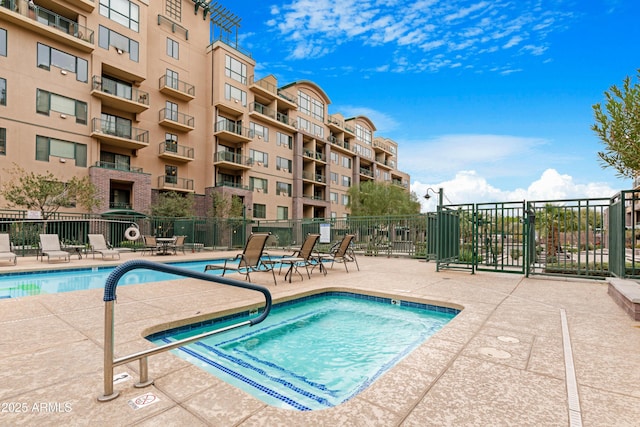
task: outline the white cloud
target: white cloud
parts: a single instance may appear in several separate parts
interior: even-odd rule
[[[447,0],[425,0],[421,1],[395,0],[293,0],[279,7],[271,7],[271,17],[265,24],[279,32],[291,58],[298,59],[318,58],[329,54],[343,45],[353,43],[372,47],[391,44],[403,49],[400,56],[409,55],[409,62],[402,65],[397,64],[389,69],[400,72],[415,71],[435,71],[452,63],[456,66],[468,66],[473,63],[473,56],[495,55],[503,49],[521,45],[527,47],[511,54],[515,55],[525,53],[538,57],[546,51],[545,41],[550,32],[557,31],[572,15],[564,11],[540,8],[538,0],[524,0],[513,2],[509,0],[479,1],[461,8],[460,3]],[[419,59],[424,53],[434,52],[446,56],[426,67]],[[460,51],[464,52],[463,57],[453,60]]]
[[[453,179],[435,183],[425,183],[415,180],[411,185],[411,191],[415,192],[421,203],[423,212],[435,211],[438,203],[438,193],[439,187],[443,189],[445,204],[458,204],[494,202],[533,201],[562,200],[581,198],[592,198],[609,197],[618,192],[605,183],[589,183],[583,184],[575,182],[574,178],[569,175],[561,174],[554,169],[546,169],[541,176],[525,188],[518,188],[511,190],[500,189],[488,183],[486,179],[473,170],[457,172]],[[427,201],[423,196],[428,193],[431,197]]]

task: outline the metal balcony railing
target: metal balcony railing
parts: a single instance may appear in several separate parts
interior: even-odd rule
[[[165,108],[164,108],[159,111],[159,117],[160,121],[164,120],[168,120],[179,123],[186,126],[191,127],[195,127],[195,118],[192,116]]]
[[[232,152],[224,151],[216,152],[214,156],[214,162],[228,162],[240,165],[247,166],[253,166],[253,160],[249,157],[238,154]]]
[[[121,171],[128,172],[143,173],[143,168],[138,167],[134,167],[126,164],[110,162],[102,161],[97,161],[95,164],[96,167],[107,169],[111,169]]]
[[[126,125],[118,125],[111,121],[94,118],[92,121],[92,131],[104,133],[104,134],[137,141],[141,143],[148,143],[149,137],[149,131]]]
[[[94,89],[121,98],[140,103],[145,105],[149,105],[149,93],[132,87],[130,86],[120,85],[114,80],[107,77],[93,76],[92,83]]]
[[[164,87],[170,88],[183,93],[187,94],[191,96],[195,96],[195,86],[193,85],[178,79],[176,79],[167,75],[162,75],[159,80],[159,88],[161,89]]]
[[[182,145],[177,144],[171,141],[164,141],[159,144],[159,154],[163,154],[166,153],[170,154],[174,154],[178,156],[194,159],[194,148]]]
[[[169,188],[185,190],[193,191],[194,187],[194,180],[192,179],[180,178],[176,176],[172,175],[162,175],[158,177],[158,188]]]

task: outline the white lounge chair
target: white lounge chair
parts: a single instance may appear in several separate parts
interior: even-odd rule
[[[12,252],[9,234],[4,233],[0,235],[0,260],[6,260],[11,261],[15,266],[17,263],[17,258],[16,254]]]
[[[112,258],[112,259],[116,257],[120,260],[120,252],[110,247],[102,234],[88,234],[89,243],[93,254],[93,258],[95,258],[95,253],[97,252],[101,254],[103,259],[107,256]]]
[[[48,262],[51,262],[51,257],[61,259],[67,262],[70,262],[70,256],[69,252],[63,251],[61,248],[59,238],[57,234],[40,234],[40,242],[42,259],[43,261],[46,254]]]

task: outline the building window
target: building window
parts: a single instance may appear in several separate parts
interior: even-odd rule
[[[348,206],[349,205],[350,199],[349,195],[342,195],[342,203],[344,206]]]
[[[279,195],[285,195],[290,197],[291,196],[292,186],[291,184],[277,181],[276,184],[276,194]]]
[[[342,165],[343,167],[351,169],[352,165],[352,159],[348,157],[344,156],[342,158]]]
[[[167,38],[166,45],[166,51],[167,55],[173,58],[178,60],[179,58],[179,44],[177,41],[170,39],[172,38]]]
[[[332,185],[333,184],[338,184],[338,181],[339,177],[338,173],[332,172],[330,172],[330,177]]]
[[[284,146],[290,149],[292,149],[292,138],[290,135],[284,134],[280,132],[277,132],[276,136],[277,140],[276,141],[278,146]]]
[[[166,0],[166,5],[165,9],[167,16],[168,16],[177,20],[177,21],[181,21],[181,8],[182,0]]]
[[[311,113],[312,117],[320,121],[324,122],[324,104],[319,101],[315,99],[312,99],[312,109]]]
[[[6,155],[6,128],[0,128],[0,155]]]
[[[86,167],[87,163],[87,145],[41,136],[36,136],[36,160],[49,162],[49,156],[54,156],[67,159],[74,159],[77,167]]]
[[[317,136],[321,138],[324,138],[324,129],[322,126],[315,124],[312,125],[313,128],[312,133]]]
[[[77,124],[87,124],[87,104],[84,102],[38,89],[36,107],[38,113],[48,115],[53,111],[60,113],[62,115],[75,116]]]
[[[107,17],[113,21],[118,23],[137,32],[139,31],[139,6],[127,0],[100,0],[100,14]]]
[[[6,89],[7,91],[6,79],[2,78],[0,78],[0,105],[6,106],[7,104]]]
[[[175,166],[169,165],[165,165],[165,183],[173,184],[177,184],[178,176],[178,168]]]
[[[298,129],[311,133],[311,122],[299,116],[297,116]]]
[[[334,152],[331,152],[330,155],[331,162],[335,164],[338,164],[339,160],[339,156],[338,153]]]
[[[4,29],[0,28],[0,56],[7,56],[7,31]]]
[[[49,70],[52,65],[62,70],[65,70],[76,74],[76,80],[83,82],[88,82],[88,63],[86,60],[50,47],[39,42],[37,45],[37,67]]]
[[[179,86],[179,74],[176,72],[169,69],[167,69],[166,72],[166,83],[165,81],[166,86],[174,89],[178,90]]]
[[[247,85],[247,66],[243,63],[228,55],[226,55],[225,72],[226,76],[243,84]]]
[[[225,99],[232,101],[241,103],[242,106],[247,107],[247,96],[246,92],[229,84],[225,84]]]
[[[330,192],[330,199],[331,203],[336,204],[338,203],[338,193],[332,192]]]
[[[104,151],[100,151],[100,166],[104,168],[114,169],[119,170],[126,171],[130,171],[130,156],[123,155]]]
[[[254,150],[250,150],[250,157],[254,164],[258,166],[262,166],[267,167],[268,165],[268,154],[260,151]]]
[[[166,101],[165,106],[165,119],[166,119],[178,122],[178,104],[174,103],[170,101]]]
[[[357,123],[356,128],[356,138],[361,141],[368,145],[371,145],[372,141],[372,133],[370,129],[365,128]]]
[[[264,193],[268,193],[268,180],[260,178],[250,177],[250,189],[257,192]]]
[[[345,187],[350,187],[351,185],[351,177],[342,175],[342,185]]]
[[[104,113],[101,113],[101,121],[102,123],[101,130],[103,133],[127,139],[131,139],[132,133],[132,124],[131,120],[113,115]]]
[[[288,207],[281,206],[277,206],[277,219],[280,220],[285,220],[289,219],[288,216]]]
[[[114,78],[108,77],[103,75],[101,80],[102,82],[102,91],[106,93],[113,94],[119,97],[131,100],[132,98],[132,86],[130,83],[119,80]]]
[[[292,161],[288,159],[277,156],[276,170],[281,170],[285,172],[291,173],[292,169]]]
[[[269,132],[268,128],[262,125],[256,124],[258,123],[251,122],[250,125],[250,132],[251,130],[253,136],[256,136],[260,139],[262,139],[266,142],[270,141],[269,140]]]
[[[178,136],[174,134],[169,133],[165,133],[165,151],[176,153],[177,153],[178,149]]]
[[[266,205],[262,204],[253,204],[253,217],[256,218],[266,218]]]
[[[299,111],[302,113],[307,115],[311,115],[311,97],[308,95],[300,91],[298,91],[298,103]]]
[[[107,28],[100,25],[99,28],[99,46],[104,49],[109,50],[109,46],[113,46],[116,50],[118,54],[122,54],[125,52],[129,53],[129,59],[137,63],[139,60],[139,44],[138,42]]]

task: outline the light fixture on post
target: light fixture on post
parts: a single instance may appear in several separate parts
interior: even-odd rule
[[[423,197],[427,200],[428,200],[432,197],[429,193],[429,191],[433,192],[434,194],[438,194],[438,207],[441,207],[443,204],[443,196],[444,198],[443,188],[440,187],[437,192],[433,189],[434,188],[429,187],[426,193]]]

